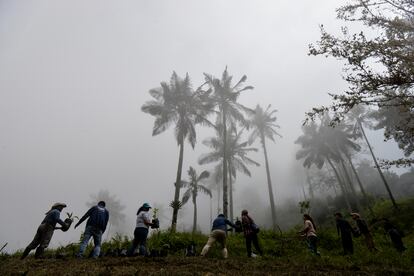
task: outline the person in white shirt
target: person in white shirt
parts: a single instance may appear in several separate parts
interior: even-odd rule
[[[149,230],[149,227],[153,225],[149,214],[149,210],[152,207],[147,203],[145,203],[138,209],[137,214],[136,225],[134,233],[134,238],[132,244],[127,253],[128,256],[133,256],[138,246],[139,246],[139,254],[144,256],[147,254],[146,249],[146,242]]]
[[[316,226],[313,220],[310,215],[304,213],[303,218],[304,222],[304,226],[303,230],[298,233],[300,233],[304,236],[306,237],[310,251],[315,254],[319,256],[320,254],[317,250],[317,238],[318,240],[316,233]]]

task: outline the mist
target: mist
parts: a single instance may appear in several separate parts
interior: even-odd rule
[[[302,191],[307,179],[301,162],[294,158],[299,146],[293,142],[302,134],[301,128],[307,111],[316,106],[330,104],[329,93],[341,92],[348,86],[342,78],[342,64],[332,59],[308,56],[308,45],[320,38],[319,24],[329,25],[329,31],[339,33],[341,24],[335,17],[335,9],[344,1],[269,1],[183,1],[0,1],[0,206],[0,244],[8,243],[6,251],[13,252],[26,246],[44,215],[54,202],[64,202],[69,206],[64,210],[82,217],[95,195],[106,190],[122,204],[125,217],[116,232],[132,236],[136,211],[145,201],[159,208],[161,229],[170,227],[172,210],[169,205],[173,197],[179,151],[172,127],[160,135],[152,136],[154,117],[141,112],[141,106],[150,99],[149,90],[160,86],[160,82],[169,80],[174,70],[180,77],[188,73],[194,88],[204,84],[203,72],[219,77],[226,67],[235,80],[247,75],[247,83],[255,88],[240,95],[240,103],[251,108],[258,104],[275,108],[282,137],[267,145],[275,198],[278,222],[288,228],[301,220],[298,206],[296,219],[278,211],[304,200]],[[259,151],[248,155],[262,166],[251,168],[251,177],[239,174],[234,183],[235,216],[240,216],[241,209],[249,209],[260,223],[270,227],[266,213],[269,207],[263,153]],[[186,143],[182,178],[187,180],[187,170],[192,165],[197,171],[212,170],[213,166],[198,166],[199,156],[209,150],[201,141],[215,134],[211,128],[197,126],[197,143],[194,150]],[[394,142],[383,142],[383,131],[366,130],[378,158],[398,158],[403,155]],[[199,195],[199,230],[208,233],[211,221],[217,214],[217,195],[213,190],[213,199]],[[64,233],[56,231],[49,247],[79,241],[81,228]],[[188,202],[179,213],[178,230],[190,231],[192,226],[192,205]],[[261,149],[257,141],[253,146]],[[406,171],[395,170],[399,175]]]

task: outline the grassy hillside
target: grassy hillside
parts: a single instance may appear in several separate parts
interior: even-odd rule
[[[351,256],[341,256],[342,250],[339,238],[331,221],[326,221],[318,230],[320,257],[314,256],[308,251],[305,241],[296,234],[300,226],[287,232],[260,231],[259,236],[265,256],[261,258],[251,259],[246,257],[244,239],[241,234],[230,234],[228,240],[229,259],[221,260],[219,247],[212,248],[207,258],[197,257],[185,257],[185,249],[191,244],[195,245],[198,254],[209,237],[201,234],[154,232],[148,242],[148,248],[159,255],[167,254],[167,257],[138,257],[130,258],[117,256],[120,251],[128,247],[130,243],[128,237],[115,237],[110,241],[103,244],[102,251],[108,255],[98,260],[85,259],[79,260],[72,257],[78,250],[78,244],[72,244],[53,250],[48,250],[44,260],[35,260],[29,257],[26,261],[19,261],[19,251],[11,256],[2,255],[0,259],[0,271],[4,274],[10,274],[49,275],[65,274],[70,275],[80,274],[101,275],[138,275],[143,274],[172,275],[214,275],[219,274],[234,275],[275,274],[286,273],[304,275],[310,272],[323,275],[342,274],[396,274],[405,273],[414,275],[414,233],[413,229],[414,211],[414,199],[400,202],[400,210],[395,213],[387,201],[377,203],[374,209],[378,217],[373,222],[372,228],[376,245],[379,251],[372,253],[368,251],[362,237],[354,238],[355,255]],[[404,242],[408,250],[401,254],[395,250],[379,222],[381,218],[388,218],[405,232]]]

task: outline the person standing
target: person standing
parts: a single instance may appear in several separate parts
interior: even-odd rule
[[[372,235],[365,220],[362,219],[359,213],[351,213],[351,215],[352,219],[356,222],[359,233],[365,237],[365,241],[368,249],[371,251],[377,251],[377,250],[374,243]]]
[[[100,201],[97,205],[90,208],[79,221],[74,228],[76,229],[82,222],[88,218],[80,247],[77,257],[82,257],[85,250],[91,237],[93,237],[94,243],[94,247],[92,257],[94,258],[98,258],[100,254],[102,236],[106,229],[109,218],[109,212],[105,207],[106,205],[104,201]]]
[[[131,246],[127,252],[127,256],[133,256],[137,247],[139,246],[139,254],[144,256],[147,254],[146,247],[146,243],[150,226],[153,226],[149,213],[149,209],[152,207],[147,203],[145,203],[138,209],[137,213],[136,226],[134,232],[134,238]]]
[[[43,255],[44,251],[48,246],[50,242],[53,235],[55,229],[59,229],[61,228],[56,228],[56,224],[60,224],[62,226],[62,230],[70,227],[71,220],[66,223],[60,219],[60,213],[67,205],[63,203],[55,203],[47,213],[44,219],[38,228],[34,238],[30,244],[26,247],[20,259],[23,259],[27,257],[31,250],[36,249],[35,258],[39,258]]]
[[[247,254],[248,257],[256,257],[256,255],[252,253],[252,242],[259,255],[262,255],[262,251],[259,244],[257,234],[259,229],[252,218],[249,215],[247,210],[243,210],[241,214],[242,220],[242,226],[244,234],[246,246]]]
[[[393,244],[397,251],[401,253],[407,249],[404,245],[402,238],[404,237],[403,233],[396,228],[388,219],[385,219],[384,226],[383,226],[385,231],[389,236]]]
[[[344,255],[350,254],[351,256],[353,253],[353,243],[352,236],[353,230],[349,222],[343,218],[342,214],[338,212],[336,214],[335,212],[336,225],[338,233],[338,235],[340,235],[344,252]]]
[[[304,228],[302,231],[298,232],[302,234],[306,237],[308,244],[309,248],[311,252],[318,256],[320,256],[320,254],[317,250],[317,241],[316,226],[313,220],[310,215],[306,214],[303,215],[304,224]]]
[[[213,221],[212,229],[208,240],[205,246],[204,246],[200,255],[202,256],[206,256],[209,250],[215,241],[219,242],[222,247],[222,255],[225,260],[228,256],[228,252],[226,247],[227,229],[227,225],[232,226],[230,227],[236,228],[236,227],[233,223],[226,219],[224,215],[223,214],[219,214],[217,218]]]

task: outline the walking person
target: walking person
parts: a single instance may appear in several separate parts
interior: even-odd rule
[[[88,218],[80,247],[77,257],[82,257],[85,250],[91,237],[93,237],[94,243],[94,247],[92,255],[93,258],[98,258],[100,255],[102,236],[106,229],[109,218],[109,212],[105,207],[106,205],[104,201],[99,201],[97,205],[90,208],[79,221],[74,228],[76,229],[82,222]]]
[[[377,249],[375,246],[372,235],[365,220],[362,219],[359,213],[351,213],[351,215],[352,219],[356,222],[357,226],[358,232],[365,237],[365,241],[368,249],[371,251],[377,251]]]
[[[145,203],[138,209],[137,213],[136,226],[134,232],[134,238],[131,246],[127,252],[127,256],[133,256],[138,246],[139,246],[139,255],[146,256],[147,253],[146,248],[146,243],[150,226],[153,226],[149,213],[149,209],[152,207],[147,203]]]
[[[201,256],[206,256],[209,250],[215,241],[219,242],[222,248],[222,255],[225,260],[228,256],[228,252],[226,247],[227,229],[227,225],[231,226],[232,228],[236,228],[236,227],[233,223],[226,219],[224,215],[223,214],[219,214],[217,218],[213,221],[212,229],[208,240],[206,244],[203,248],[201,254]]]
[[[320,254],[317,250],[317,242],[318,240],[316,232],[316,226],[313,220],[310,215],[304,213],[303,218],[304,222],[304,226],[303,230],[299,232],[301,234],[305,236],[307,240],[310,251],[314,254],[318,256],[320,256]]]
[[[35,254],[35,258],[39,258],[43,256],[44,251],[48,246],[50,242],[53,235],[55,229],[61,229],[65,231],[69,228],[72,221],[71,219],[68,219],[67,223],[60,219],[60,213],[67,205],[63,203],[55,203],[47,213],[44,219],[38,228],[34,238],[30,244],[26,247],[21,257],[23,259],[28,256],[31,250],[36,249]],[[56,228],[56,224],[60,224],[63,228]]]
[[[256,254],[252,253],[252,242],[259,255],[262,255],[262,251],[259,244],[257,234],[259,230],[258,226],[256,225],[254,221],[249,215],[247,210],[243,210],[241,214],[242,220],[242,226],[244,234],[246,246],[247,254],[248,257],[256,257]]]
[[[349,254],[352,255],[353,253],[353,242],[352,238],[353,230],[349,222],[343,218],[343,216],[341,213],[337,212],[336,214],[335,212],[336,225],[338,233],[338,235],[340,235],[344,252],[342,253],[345,255]]]

